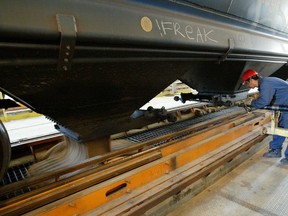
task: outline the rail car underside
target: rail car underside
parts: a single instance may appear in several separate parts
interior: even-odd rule
[[[267,1],[257,4],[241,0],[227,0],[215,5],[210,1],[166,1],[148,0],[144,1],[96,0],[77,1],[73,0],[53,0],[45,1],[17,0],[13,1],[3,0],[0,9],[0,87],[3,92],[37,112],[43,114],[55,122],[60,130],[78,140],[84,141],[143,126],[156,120],[143,117],[134,119],[129,116],[174,81],[178,79],[204,95],[235,95],[248,91],[241,84],[241,75],[247,68],[253,68],[263,76],[271,76],[275,75],[284,79],[288,78],[287,67],[288,53],[287,18],[288,2],[279,0],[276,7],[273,1]],[[267,20],[262,19],[263,14],[269,15]]]

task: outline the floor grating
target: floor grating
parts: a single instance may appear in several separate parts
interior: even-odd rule
[[[0,183],[0,187],[3,186],[25,179],[25,176],[27,172],[27,170],[32,163],[26,163],[28,164],[24,164],[9,168],[6,175],[4,177]],[[2,201],[28,192],[32,190],[28,187],[17,191],[15,191],[11,194],[9,194],[0,198],[0,201]]]
[[[199,117],[178,122],[164,126],[163,126],[142,132],[137,133],[123,138],[135,143],[144,142],[155,138],[161,136],[169,134],[175,132],[183,130],[195,124],[210,120],[211,119],[227,114],[243,109],[243,108],[236,107],[232,107],[227,109],[212,113],[207,114],[207,115]],[[154,144],[157,146],[162,144],[166,142],[165,141],[160,143]],[[177,139],[181,137],[173,137],[173,139]],[[200,128],[199,130],[206,129],[204,128]],[[181,135],[181,136],[182,137],[186,135]]]

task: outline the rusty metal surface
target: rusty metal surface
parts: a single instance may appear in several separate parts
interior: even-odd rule
[[[243,71],[249,67],[253,67],[263,76],[271,75],[287,63],[287,33],[263,25],[234,16],[233,11],[224,15],[208,8],[204,9],[186,1],[142,1],[138,0],[128,1],[106,1],[102,0],[92,1],[61,0],[37,1],[28,0],[24,1],[17,0],[12,3],[6,0],[0,2],[0,67],[1,71],[0,90],[34,110],[49,117],[61,126],[72,131],[75,139],[91,140],[95,138],[142,126],[158,120],[156,119],[131,119],[130,115],[178,78],[201,93],[209,92],[215,94],[232,94],[248,90],[241,88],[240,78]],[[246,2],[238,0],[231,2],[231,8],[242,8],[245,12]],[[216,4],[225,11],[228,2]],[[287,4],[281,0],[281,10],[287,8]],[[59,70],[58,65],[67,67],[67,70]],[[65,52],[66,47],[70,47],[71,52]],[[278,75],[285,75],[285,68]],[[30,5],[29,9],[22,10],[26,5]],[[61,46],[67,41],[67,46]]]
[[[207,151],[210,152],[202,155],[204,157],[197,157],[197,159],[191,160],[191,154],[197,151],[198,156],[201,154],[201,147],[197,148],[193,147],[188,148],[183,151],[179,151],[179,154],[176,154],[176,161],[182,160],[186,163],[174,170],[169,170],[167,167],[166,175],[157,180],[138,190],[132,191],[131,194],[126,194],[120,199],[116,199],[86,214],[86,215],[93,214],[110,215],[140,215],[144,213],[149,209],[170,196],[177,193],[190,184],[198,179],[207,175],[215,168],[234,158],[238,154],[248,149],[257,142],[263,139],[263,136],[259,136],[259,132],[255,132],[246,133],[243,137],[236,132],[237,138],[228,143],[215,149],[215,151]],[[203,140],[204,143],[207,142],[211,145],[216,142],[219,142],[214,140],[214,136],[212,136],[210,140]],[[171,163],[175,162],[175,158],[171,158]],[[226,134],[220,138],[227,138]],[[175,163],[179,165],[179,161]],[[231,129],[227,131],[234,130],[235,129]],[[187,151],[189,148],[190,152]]]
[[[182,190],[198,180],[210,174],[214,170],[222,165],[226,163],[234,158],[242,152],[250,148],[250,147],[263,140],[265,136],[257,136],[259,137],[254,136],[252,141],[248,142],[244,145],[232,152],[225,152],[226,154],[222,154],[217,155],[218,159],[212,158],[213,162],[206,161],[198,167],[197,166],[198,170],[195,170],[194,173],[180,180],[175,176],[174,184],[170,185],[172,180],[166,182],[157,189],[157,187],[153,188],[157,192],[152,194],[147,194],[145,201],[141,200],[143,202],[135,203],[133,207],[127,205],[128,212],[123,212],[122,214],[123,209],[120,210],[122,215],[139,215],[143,214],[148,210],[153,207],[157,204],[174,195],[178,193]],[[117,215],[119,213],[116,211],[111,211]],[[108,212],[102,215],[108,215],[112,212]]]
[[[243,116],[239,116],[245,114],[244,109],[238,108],[236,107],[221,111],[218,113],[211,113],[205,116],[193,119],[188,120],[178,123],[178,122],[170,125],[149,130],[145,132],[134,134],[127,137],[121,137],[136,143],[130,147],[120,150],[113,152],[108,153],[99,158],[92,158],[87,160],[80,164],[67,168],[64,170],[59,170],[58,172],[48,173],[44,175],[23,180],[10,185],[8,185],[0,190],[2,195],[13,193],[16,188],[21,189],[27,187],[31,187],[44,181],[48,179],[57,179],[62,176],[76,171],[96,164],[100,164],[106,161],[110,158],[116,158],[123,155],[128,155],[132,152],[139,151],[156,146],[159,146],[160,143],[164,144],[172,140],[176,140],[191,134],[195,135],[211,128],[212,126],[220,124],[233,118],[233,125],[237,123],[239,118],[246,119],[245,115]],[[247,118],[254,118],[251,115]],[[36,144],[33,141],[32,145]],[[106,168],[105,166],[100,169]]]
[[[45,179],[40,183],[44,182],[44,186],[37,190],[37,189],[26,194],[29,196],[19,195],[18,197],[0,202],[0,215],[9,215],[22,214],[31,210],[31,208],[36,208],[55,200],[59,199],[85,189],[92,186],[105,180],[134,169],[161,158],[161,152],[154,151],[149,154],[149,152],[126,158],[119,163],[113,164],[114,166],[109,165],[98,169],[94,169],[77,177],[77,179],[73,179],[67,182],[65,180],[61,182],[53,184]],[[45,193],[48,191],[53,193]],[[34,199],[37,197],[37,200]]]
[[[288,207],[287,202],[283,202],[287,196],[287,180],[288,182],[287,174],[288,166],[279,164],[279,159],[273,158],[268,159],[263,157],[263,153],[267,151],[269,141],[270,143],[272,137],[264,140],[265,144],[265,148],[261,148],[261,150],[256,152],[252,157],[242,163],[234,169],[227,175],[215,182],[208,188],[203,191],[195,197],[190,197],[181,203],[180,207],[172,208],[164,214],[159,214],[157,215],[176,216],[189,216],[193,215],[202,216],[218,215],[229,216],[257,215],[268,216],[281,216],[288,215]],[[287,141],[283,143],[286,145]]]
[[[101,158],[88,160],[85,164],[80,164],[69,169],[60,171],[53,174],[49,174],[26,180],[4,188],[0,188],[1,195],[8,194],[16,188],[30,185],[31,186],[35,185],[52,178],[56,178],[68,172],[75,171],[90,165],[94,166],[98,163],[114,156],[121,155],[128,151],[133,151],[137,149],[142,149],[146,146],[153,146],[153,142],[158,142],[162,139],[167,139],[171,141],[164,145],[151,148],[147,151],[140,153],[143,157],[132,156],[127,158],[88,170],[73,177],[61,180],[51,184],[49,183],[45,186],[21,196],[0,203],[1,207],[0,212],[7,214],[26,212],[30,209],[38,207],[57,198],[61,198],[70,194],[73,197],[71,203],[79,203],[75,205],[80,205],[83,201],[88,204],[85,209],[80,210],[85,212],[100,206],[106,202],[111,201],[131,190],[141,187],[149,182],[158,178],[170,170],[177,169],[211,151],[218,148],[228,142],[235,140],[235,137],[240,137],[252,130],[261,127],[266,117],[262,114],[236,115],[230,114],[224,115],[224,121],[221,121],[221,117],[215,118],[195,125],[180,132],[180,131],[141,143],[123,150],[105,155]],[[87,196],[72,195],[73,193],[84,189],[88,192],[87,199],[91,200],[90,195],[96,202],[84,201]],[[54,211],[62,211],[62,207],[66,209],[65,205],[57,207]],[[187,137],[178,136],[182,133],[186,134],[190,130]],[[124,178],[118,175],[125,171]],[[174,136],[179,137],[177,140],[170,139]],[[73,212],[73,208],[68,208],[68,210]],[[203,127],[207,123],[209,127]],[[158,159],[160,155],[163,159]],[[179,153],[179,156],[173,157]],[[155,155],[154,159],[151,155]],[[157,159],[152,163],[150,162]]]

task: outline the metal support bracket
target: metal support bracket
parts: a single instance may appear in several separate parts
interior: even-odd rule
[[[235,41],[231,38],[228,39],[228,44],[229,48],[225,54],[220,58],[218,62],[219,64],[227,59],[230,53],[231,53],[235,46],[234,42]]]
[[[66,71],[71,70],[72,60],[74,54],[75,44],[76,44],[77,32],[76,20],[74,16],[70,15],[57,14],[56,17],[58,28],[59,33],[60,32],[61,36],[61,40],[59,50],[59,58],[58,65],[57,67],[58,71]]]

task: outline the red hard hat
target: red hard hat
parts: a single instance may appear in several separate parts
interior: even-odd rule
[[[244,85],[247,80],[253,76],[258,75],[258,74],[255,70],[249,69],[247,70],[246,70],[242,76],[242,84]]]

